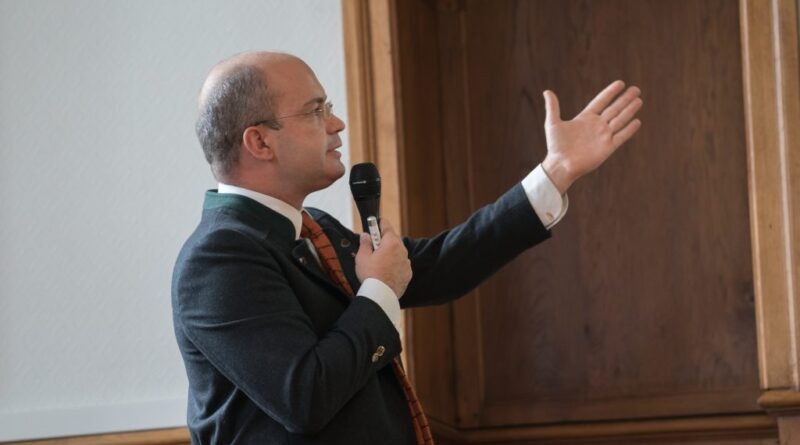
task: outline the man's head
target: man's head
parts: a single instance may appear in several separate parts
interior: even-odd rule
[[[341,155],[334,149],[342,145],[338,133],[344,129],[344,123],[326,109],[327,96],[313,72],[302,60],[287,54],[263,52],[254,52],[237,55],[218,64],[212,69],[201,90],[199,101],[199,115],[196,128],[201,145],[214,174],[219,180],[270,194],[293,204],[312,192],[326,187],[344,174],[344,166],[339,159]]]

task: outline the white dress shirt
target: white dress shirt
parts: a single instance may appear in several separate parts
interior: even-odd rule
[[[523,179],[521,183],[535,212],[546,228],[550,229],[561,220],[566,213],[568,206],[568,199],[566,195],[562,197],[541,166],[539,165]],[[219,182],[218,193],[241,195],[252,199],[289,219],[295,228],[295,240],[299,239],[302,222],[302,216],[301,211],[283,201],[261,193]],[[373,278],[367,278],[362,283],[356,294],[372,300],[381,307],[396,328],[399,333],[400,311],[399,300],[393,290],[380,280]],[[308,239],[306,239],[311,251],[319,263],[316,250]]]

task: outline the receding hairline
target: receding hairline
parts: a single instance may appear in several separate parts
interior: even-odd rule
[[[253,67],[258,68],[266,78],[269,66],[275,63],[293,60],[304,62],[296,56],[287,53],[267,51],[252,51],[237,54],[221,61],[212,67],[203,84],[198,97],[198,107],[202,108],[207,97],[217,84],[231,75],[244,68]]]

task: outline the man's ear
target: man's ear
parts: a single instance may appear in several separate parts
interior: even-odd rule
[[[274,138],[270,130],[259,126],[255,126],[246,128],[243,134],[243,149],[247,151],[253,158],[266,161],[271,160],[275,155],[273,146]]]

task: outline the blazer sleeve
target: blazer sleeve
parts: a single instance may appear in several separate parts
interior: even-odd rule
[[[549,238],[550,234],[536,215],[521,184],[517,184],[495,202],[485,206],[474,213],[463,223],[428,239],[405,239],[412,267],[413,277],[400,301],[402,307],[410,307],[446,303],[467,293],[521,253],[536,244]]]
[[[245,393],[257,406],[292,432],[310,434],[320,431],[370,378],[400,352],[399,334],[377,304],[366,298],[355,298],[328,332],[321,336],[316,334],[274,256],[259,242],[236,230],[226,229],[212,232],[199,241],[185,259],[178,285],[178,320],[185,335],[222,374]],[[381,344],[386,352],[373,364],[372,355]]]

